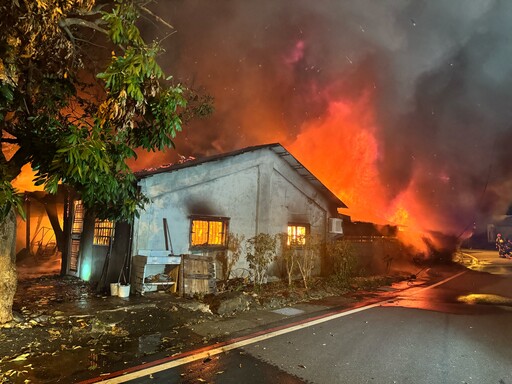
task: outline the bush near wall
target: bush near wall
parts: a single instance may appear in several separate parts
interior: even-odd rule
[[[368,275],[377,275],[389,273],[392,267],[403,258],[407,251],[400,242],[396,238],[390,237],[362,236],[345,236],[340,242],[350,245],[351,251],[357,260],[357,264],[356,268],[359,274]]]

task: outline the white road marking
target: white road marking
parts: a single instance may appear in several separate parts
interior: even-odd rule
[[[446,279],[434,284],[424,288],[421,290],[427,290],[438,286],[443,284],[464,274],[468,271],[467,270],[459,273]]]
[[[285,334],[301,329],[309,327],[339,318],[380,306],[390,300],[388,299],[369,305],[337,313],[308,321],[285,328],[273,331],[250,338],[238,341],[205,351],[201,352],[154,366],[102,381],[100,382],[111,384],[122,383],[153,374],[195,361],[208,358],[225,352]],[[430,289],[436,287],[456,278],[468,271],[464,271],[457,274],[432,285],[421,289],[421,291]]]

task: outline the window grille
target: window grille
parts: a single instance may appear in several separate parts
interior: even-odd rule
[[[227,235],[229,219],[225,218],[193,217],[191,220],[191,231],[190,235],[191,243],[191,247],[225,247]]]
[[[110,240],[114,234],[114,222],[107,220],[100,220],[96,219],[95,223],[94,232],[93,245],[109,246]]]
[[[76,200],[78,201],[74,201],[74,213],[72,229],[72,233],[75,234],[81,234],[83,230],[84,210],[81,200]]]
[[[73,272],[78,272],[79,249],[80,245],[80,239],[72,239],[71,242],[70,257],[70,261],[69,270]]]
[[[306,237],[309,231],[309,226],[304,224],[288,224],[288,235],[287,246],[302,246],[306,244]]]

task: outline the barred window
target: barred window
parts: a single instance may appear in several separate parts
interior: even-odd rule
[[[191,226],[190,241],[191,247],[225,247],[228,229],[229,219],[222,217],[191,217]]]
[[[70,259],[69,270],[73,272],[78,272],[79,253],[80,247],[80,239],[71,239]]]
[[[81,234],[83,230],[84,210],[83,205],[81,200],[77,200],[75,201],[74,202],[74,215],[72,227],[72,233],[75,234]]]
[[[301,246],[305,245],[306,241],[306,237],[309,231],[309,224],[288,224],[288,238],[287,245],[297,246]]]
[[[70,243],[69,258],[69,264],[68,268],[70,272],[77,273],[79,269],[80,243],[82,233],[83,229],[84,217],[84,208],[81,200],[75,200],[73,203],[73,213],[71,233]]]
[[[110,240],[114,235],[114,222],[107,220],[100,220],[96,219],[95,223],[94,232],[93,245],[109,246]]]

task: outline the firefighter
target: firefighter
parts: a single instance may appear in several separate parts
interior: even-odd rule
[[[511,240],[507,238],[505,242],[504,249],[505,247],[505,257],[509,259],[512,259],[512,242]]]
[[[504,239],[500,233],[498,233],[496,239],[496,247],[498,251],[500,259],[501,258],[505,258],[506,252],[506,244]]]

